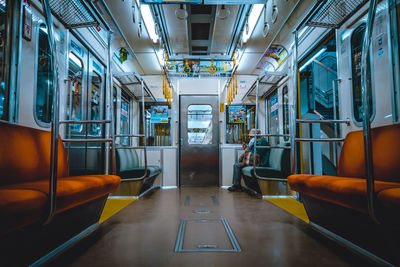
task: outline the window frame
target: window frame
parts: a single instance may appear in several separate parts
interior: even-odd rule
[[[228,109],[229,105],[225,104],[224,111],[224,145],[233,146],[241,145],[243,143],[228,143],[227,133],[228,127]],[[256,112],[255,107],[256,109],[256,105],[252,103],[244,103],[240,104],[232,104],[232,106],[239,105],[239,106],[242,105],[246,106],[247,111],[248,109],[248,107],[254,107],[254,122],[255,120]],[[245,139],[241,141],[243,142],[246,142],[246,136]]]
[[[37,104],[36,106],[37,100],[37,92],[38,88],[37,84],[38,80],[38,72],[39,66],[38,68],[39,52],[39,46],[40,42],[39,39],[40,31],[40,27],[43,25],[47,27],[46,23],[42,20],[39,20],[35,28],[37,32],[35,34],[36,45],[35,46],[35,55],[34,59],[35,61],[34,65],[35,71],[34,70],[35,75],[34,80],[34,98],[33,111],[34,119],[37,125],[44,128],[50,128],[51,126],[51,122],[48,123],[40,120],[37,116],[37,108],[36,110]]]
[[[69,109],[68,119],[71,120],[77,121],[81,121],[83,120],[84,112],[84,108],[83,108],[85,104],[84,99],[84,92],[85,94],[87,90],[85,87],[84,82],[86,73],[85,66],[85,60],[75,52],[71,50],[70,50],[67,57],[67,66],[68,64],[67,70],[68,70],[67,74],[67,78],[69,82],[68,88],[67,90],[69,91],[67,95],[69,99],[68,99],[67,102],[68,104],[68,100],[70,101],[69,106],[67,104],[67,108]],[[70,54],[73,54],[81,63],[82,64],[81,69],[81,87],[80,108],[81,116],[80,120],[76,120],[72,119],[73,104],[73,96],[71,92],[72,92],[70,87],[71,83],[71,82],[69,74],[70,69],[69,65],[71,59]],[[84,129],[83,124],[74,124],[80,126],[80,130],[73,130],[71,127],[75,125],[70,125],[69,129],[70,133],[83,133]]]
[[[289,94],[289,89],[287,84],[284,84],[282,88],[282,134],[285,135],[290,135],[290,113]],[[288,115],[286,119],[285,112],[285,93],[287,96],[287,103]],[[285,133],[285,120],[287,120],[288,124],[288,131],[289,132]],[[284,142],[288,142],[289,141],[289,137],[283,137]]]
[[[359,21],[359,22],[355,24],[353,29],[352,30],[348,39],[349,55],[349,67],[351,79],[351,88],[350,92],[351,100],[351,114],[352,120],[355,125],[359,127],[363,127],[363,121],[360,122],[356,120],[355,116],[354,97],[353,75],[353,52],[351,40],[356,29],[357,29],[362,26],[361,25],[366,23],[363,21]],[[372,107],[370,119],[370,122],[373,122],[375,118],[376,110],[375,84],[375,80],[374,75],[371,75],[371,83],[372,87],[371,89]],[[373,61],[374,60],[370,60],[371,69],[371,73],[373,73],[374,68]],[[369,52],[370,59],[373,55],[372,50],[372,45]]]

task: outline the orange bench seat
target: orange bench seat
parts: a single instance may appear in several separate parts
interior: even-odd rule
[[[64,211],[77,206],[106,195],[111,192],[115,191],[118,187],[121,179],[117,176],[111,175],[84,175],[86,176],[81,176],[58,178],[57,185],[57,200],[56,213]],[[15,184],[2,187],[0,189],[12,189],[35,190],[44,194],[47,196],[49,189],[49,181],[46,180],[39,181],[19,184]]]
[[[366,179],[343,177],[327,176],[305,175],[292,175],[288,177],[288,181],[292,189],[300,193],[322,200],[348,208],[356,210],[366,214],[368,213],[367,206],[367,190]],[[380,181],[375,181],[375,191],[378,196],[378,202],[380,195],[393,200],[393,204],[397,204],[397,207],[400,211],[400,185],[399,183]],[[393,189],[399,193],[397,196],[386,196],[386,191]],[[387,200],[382,197],[383,203]]]
[[[1,217],[0,222],[0,233],[2,232],[9,231],[23,227],[35,222],[39,221],[44,210],[47,200],[47,195],[44,193],[36,190],[16,189],[0,189],[0,213]]]

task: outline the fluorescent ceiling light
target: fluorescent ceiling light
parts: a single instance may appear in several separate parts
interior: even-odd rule
[[[142,18],[143,18],[146,28],[150,38],[152,39],[154,43],[157,43],[159,37],[158,36],[156,33],[155,24],[153,20],[153,17],[151,13],[149,5],[144,4],[140,6]]]
[[[82,63],[80,59],[76,56],[75,55],[74,53],[70,52],[69,54],[69,58],[77,65],[81,68],[82,68]]]
[[[309,60],[301,67],[299,71],[301,72],[303,70],[310,64],[318,57],[328,49],[325,47],[324,47]]]
[[[261,13],[264,7],[264,4],[254,4],[248,18],[248,30],[247,34],[245,29],[243,32],[243,34],[242,38],[244,43],[246,43],[250,38],[253,32]]]

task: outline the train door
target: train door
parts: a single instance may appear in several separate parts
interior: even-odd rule
[[[218,96],[180,96],[180,103],[180,186],[219,186],[219,132],[218,117],[219,113],[218,104]]]
[[[338,109],[338,93],[336,83],[338,77],[337,72],[337,63],[336,42],[335,35],[332,34],[320,44],[317,48],[307,55],[305,59],[300,64],[300,115],[301,119],[310,120],[330,120],[337,119]],[[336,175],[335,167],[336,163],[336,148],[334,143],[323,142],[325,143],[316,143],[302,144],[301,148],[303,157],[302,160],[303,173],[308,173],[330,175]],[[301,127],[301,136],[312,138],[331,138],[335,137],[335,131],[337,131],[334,124],[303,124]]]
[[[67,119],[75,121],[95,121],[104,119],[104,109],[105,68],[77,39],[71,36],[68,65],[68,80]],[[68,145],[68,150],[70,154],[70,165],[71,173],[76,174],[104,172],[105,164],[105,160],[104,145],[99,143],[73,143]],[[68,125],[67,132],[68,137],[74,139],[86,139],[104,137],[104,124],[86,124],[72,124]]]

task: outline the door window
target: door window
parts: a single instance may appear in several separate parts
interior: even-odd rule
[[[129,121],[130,115],[130,103],[128,99],[124,97],[121,97],[121,108],[120,123],[121,121],[120,128],[120,134],[123,135],[128,135],[130,132],[130,119]],[[121,144],[124,145],[129,145],[129,137],[122,137],[120,140]]]
[[[206,145],[212,143],[212,109],[211,105],[190,105],[188,108],[188,143],[195,145]]]
[[[7,8],[6,9],[7,1],[5,0],[0,0],[0,118],[4,119],[6,102],[6,98],[5,77],[5,71],[6,47],[7,39],[8,37],[6,33],[7,26],[6,24],[7,16],[6,12]]]
[[[102,91],[102,80],[100,75],[96,72],[92,72],[91,81],[91,86],[90,99],[89,103],[90,107],[89,112],[89,116],[90,120],[101,120],[101,113]],[[97,136],[101,136],[102,124],[91,124],[90,127],[90,134]]]
[[[47,32],[47,28],[45,24],[40,24],[38,30],[38,45],[36,59],[37,57],[36,67],[36,100],[35,113],[38,123],[50,123],[51,121],[52,110],[53,90],[53,75],[51,63],[51,57],[49,49],[49,41]]]
[[[69,66],[68,77],[70,81],[70,86],[68,98],[68,105],[70,108],[68,116],[70,120],[74,120],[77,121],[82,120],[82,90],[83,68],[84,66],[82,60],[75,55],[72,51],[69,55]],[[82,124],[71,124],[71,130],[77,132],[82,131]]]
[[[282,97],[283,109],[283,134],[288,136],[290,127],[289,118],[289,102],[288,87],[284,85]],[[284,140],[285,142],[289,140],[289,137],[284,137]]]
[[[267,116],[268,122],[267,120],[268,126],[268,133],[276,135],[279,134],[279,120],[278,97],[278,93],[276,90],[272,95],[268,97],[267,102]],[[275,144],[279,143],[279,137],[273,136],[269,138],[271,144]]]
[[[360,124],[363,120],[363,101],[361,79],[361,63],[362,49],[364,36],[366,25],[367,24],[363,23],[353,31],[351,38],[351,47],[352,85],[352,93],[353,114],[354,120]],[[373,113],[374,107],[372,97],[369,100],[370,109],[371,115],[370,113],[371,118]],[[372,96],[372,89],[373,88],[369,87],[369,95]],[[367,69],[370,71],[370,68]]]

